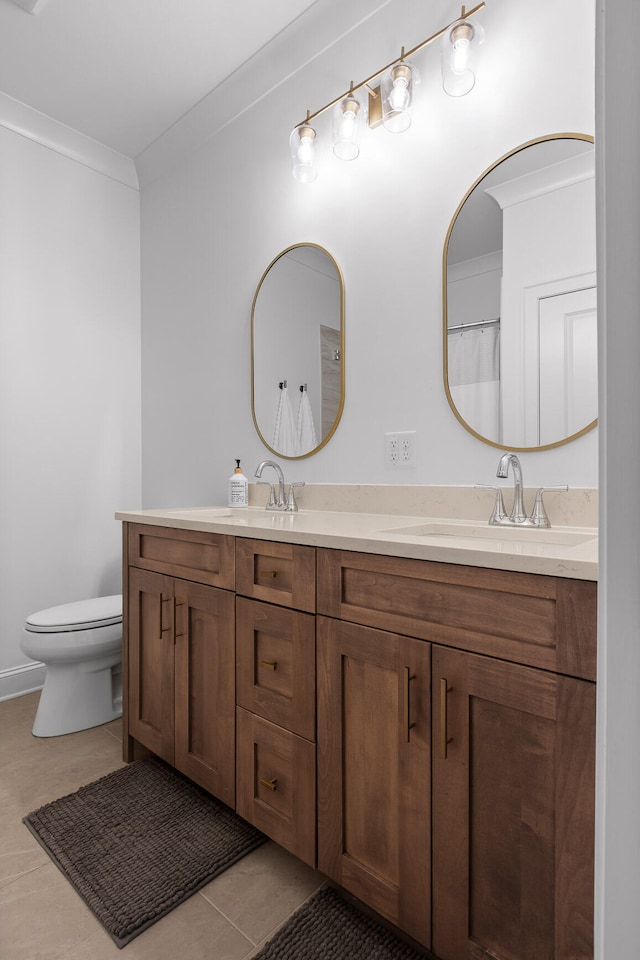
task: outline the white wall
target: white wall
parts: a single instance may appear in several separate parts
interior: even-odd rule
[[[594,15],[585,0],[540,0],[493,0],[479,16],[486,30],[481,72],[474,92],[458,101],[441,92],[439,50],[429,47],[415,59],[422,76],[418,113],[410,130],[394,137],[383,130],[366,131],[359,160],[342,164],[325,149],[317,182],[302,186],[290,177],[288,138],[292,124],[348,87],[349,78],[361,79],[396,56],[401,45],[412,46],[457,14],[458,8],[442,0],[425,8],[424,0],[391,0],[389,4],[219,131],[188,157],[175,158],[175,130],[167,147],[167,165],[161,173],[161,142],[142,191],[143,377],[143,499],[146,506],[222,503],[234,457],[241,457],[248,474],[265,452],[253,428],[250,407],[250,313],[253,294],[265,267],[278,252],[294,242],[316,242],[330,250],[344,271],[346,294],[346,402],[341,424],[328,445],[314,457],[286,465],[286,478],[322,482],[396,482],[397,474],[383,466],[383,432],[416,429],[419,465],[401,479],[421,484],[491,482],[500,452],[477,441],[461,427],[448,406],[442,384],[442,246],[451,217],[468,187],[499,155],[536,136],[560,131],[594,133]],[[523,455],[525,482],[597,486],[597,435],[596,431],[569,446],[550,452]],[[319,138],[329,139],[330,115],[317,120]]]
[[[139,197],[137,189],[120,181],[108,155],[101,173],[90,164],[101,151],[92,143],[81,160],[76,137],[69,151],[37,133],[40,115],[32,114],[34,129],[25,135],[10,129],[0,105],[0,492],[0,698],[26,690],[42,679],[41,671],[25,669],[31,662],[18,649],[22,624],[28,614],[55,604],[121,591],[121,532],[113,511],[140,501],[140,378]]]

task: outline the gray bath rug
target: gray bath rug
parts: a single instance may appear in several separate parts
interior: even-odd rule
[[[254,960],[424,960],[432,955],[426,951],[420,952],[397,937],[391,932],[345,901],[339,893],[331,888],[324,888],[317,893],[283,926],[257,955]]]
[[[120,948],[267,839],[229,808],[155,757],[129,764],[63,798],[47,804],[24,818],[24,822]]]

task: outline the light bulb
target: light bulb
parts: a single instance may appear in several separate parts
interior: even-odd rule
[[[390,93],[389,100],[390,104],[394,110],[403,111],[409,106],[410,98],[406,78],[402,77],[398,77],[393,82],[392,89]]]
[[[478,25],[472,26],[465,18],[455,22],[445,33],[442,38],[441,57],[443,88],[448,95],[457,97],[467,94],[475,85],[477,67],[478,49],[484,38],[484,30]]]
[[[359,147],[357,141],[359,130],[359,122],[361,110],[359,101],[351,93],[335,106],[333,114],[333,152],[341,160],[354,160],[359,154]]]
[[[307,164],[311,162],[313,158],[313,143],[312,138],[307,136],[308,137],[301,137],[297,152],[298,160],[302,163]]]
[[[341,134],[344,139],[352,139],[356,126],[356,117],[353,112],[348,111],[342,114],[340,129]]]
[[[469,54],[469,48],[470,44],[467,38],[463,37],[453,42],[453,50],[451,60],[451,65],[454,72],[459,73],[465,70],[467,66]]]
[[[293,128],[290,138],[290,149],[293,177],[301,182],[307,183],[314,181],[317,177],[317,169],[315,163],[316,132],[307,122]]]
[[[389,69],[383,78],[381,84],[383,124],[388,131],[396,133],[406,130],[411,125],[411,110],[413,98],[413,88],[417,80],[415,68],[401,60]]]

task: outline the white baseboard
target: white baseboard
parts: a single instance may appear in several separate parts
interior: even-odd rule
[[[11,699],[42,689],[47,669],[43,663],[34,662],[29,664],[0,671],[0,701]]]

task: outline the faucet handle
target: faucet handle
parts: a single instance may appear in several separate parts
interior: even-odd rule
[[[503,499],[502,488],[497,486],[477,483],[473,486],[480,488],[494,490],[496,495],[492,512],[488,521],[489,525],[497,525],[502,523],[507,519],[507,515]]]
[[[566,492],[570,488],[566,485],[554,485],[546,487],[540,487],[536,494],[532,511],[530,516],[530,520],[533,526],[541,528],[549,528],[551,524],[545,510],[543,499],[544,492]]]
[[[292,482],[289,487],[289,491],[286,505],[285,510],[289,512],[298,512],[298,506],[295,498],[294,489],[296,487],[301,487],[306,484],[303,482]]]
[[[257,480],[258,485],[265,485],[270,488],[268,501],[266,505],[266,510],[271,510],[275,509],[276,505],[276,500],[275,495],[274,486],[271,482],[259,480]]]

